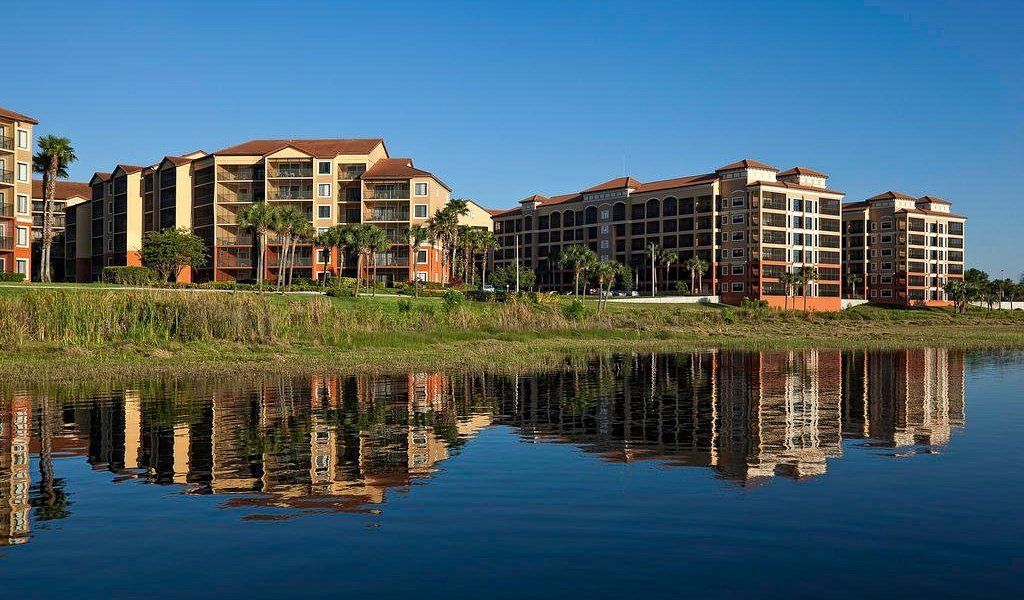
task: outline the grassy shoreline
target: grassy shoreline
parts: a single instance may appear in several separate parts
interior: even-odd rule
[[[158,376],[239,376],[317,371],[333,373],[484,370],[513,372],[556,367],[575,357],[611,352],[676,352],[716,348],[770,350],[816,347],[881,348],[937,346],[963,348],[1024,348],[1024,315],[977,310],[962,316],[943,310],[909,310],[860,307],[839,313],[818,314],[748,310],[719,306],[671,305],[614,305],[601,315],[594,310],[580,320],[564,315],[565,298],[538,305],[526,303],[469,303],[447,308],[438,299],[362,299],[282,296],[220,295],[133,291],[21,291],[0,293],[0,336],[13,342],[0,351],[0,381],[58,382],[91,379],[119,379]]]

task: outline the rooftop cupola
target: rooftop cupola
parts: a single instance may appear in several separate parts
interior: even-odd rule
[[[805,186],[824,188],[827,187],[828,174],[804,167],[797,166],[778,173],[777,176],[779,181],[783,181]]]

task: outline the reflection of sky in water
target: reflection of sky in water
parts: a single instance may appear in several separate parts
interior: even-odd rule
[[[877,574],[915,586],[914,593],[952,594],[986,573],[1005,574],[1021,531],[1015,437],[1024,413],[1014,401],[1024,388],[1021,355],[917,350],[873,353],[825,351],[760,354],[727,352],[608,358],[556,372],[515,377],[418,374],[393,377],[319,377],[224,384],[152,382],[125,390],[3,391],[0,472],[0,534],[11,547],[0,552],[18,590],[44,580],[47,560],[73,562],[74,578],[47,585],[73,595],[114,557],[129,573],[116,572],[118,579],[168,585],[170,573],[192,564],[204,574],[188,577],[183,589],[201,592],[240,576],[241,559],[260,569],[244,574],[268,593],[288,593],[289,566],[318,565],[316,579],[371,593],[429,592],[414,581],[447,581],[463,596],[503,594],[531,596],[559,586],[600,595],[650,590],[747,591],[773,595],[887,593]],[[743,576],[711,581],[707,569],[741,565]],[[958,585],[942,586],[933,578],[955,566]],[[996,578],[991,590],[1008,589],[1014,582]],[[873,569],[877,575],[855,579],[853,572]],[[355,556],[353,545],[378,554]],[[350,568],[327,567],[347,560]]]

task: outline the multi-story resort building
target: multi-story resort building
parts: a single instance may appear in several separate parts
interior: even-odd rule
[[[495,253],[496,266],[519,262],[536,270],[540,289],[564,291],[572,288],[574,275],[551,260],[565,247],[576,243],[590,247],[602,261],[614,260],[631,266],[641,287],[653,277],[645,252],[652,244],[678,254],[678,261],[662,274],[660,289],[672,289],[679,280],[690,284],[691,277],[683,263],[696,256],[709,265],[693,292],[719,294],[724,302],[739,303],[742,298],[765,300],[772,306],[782,307],[788,299],[780,275],[808,266],[816,268],[818,279],[807,284],[808,309],[833,310],[840,309],[841,204],[844,193],[826,188],[827,174],[800,167],[783,171],[758,161],[743,160],[720,167],[713,172],[643,183],[629,177],[616,178],[576,193],[549,197],[534,195],[520,201],[519,207],[493,215],[499,248]]]
[[[55,186],[53,236],[51,248],[52,281],[64,281],[67,277],[66,270],[65,245],[66,209],[91,199],[91,189],[88,183],[61,181],[56,181]],[[44,218],[44,198],[45,192],[42,179],[34,179],[32,183],[32,242],[31,265],[41,265],[42,243],[42,234]],[[34,268],[32,275],[34,280],[40,280],[41,275],[38,268]]]
[[[966,217],[950,212],[951,202],[931,196],[917,198],[897,192],[887,191],[861,202],[849,203],[843,206],[844,252],[844,278],[846,292],[874,302],[903,305],[950,305],[943,287],[949,279],[962,278],[964,273],[964,229]]]
[[[382,139],[366,139],[294,139],[254,140],[210,153],[199,151],[180,156],[169,156],[151,167],[120,165],[110,174],[96,173],[91,183],[93,189],[89,211],[76,207],[75,216],[68,214],[68,223],[75,221],[76,280],[98,278],[104,266],[138,264],[142,238],[146,232],[170,227],[191,228],[209,248],[208,265],[181,278],[188,281],[226,281],[255,279],[257,245],[250,230],[239,223],[241,209],[257,202],[293,207],[304,213],[318,232],[337,224],[371,223],[383,228],[393,244],[391,250],[374,254],[378,280],[389,283],[409,280],[442,281],[441,251],[437,243],[425,242],[410,255],[406,232],[411,225],[423,224],[451,199],[451,188],[431,173],[414,167],[410,158],[391,158]],[[316,278],[328,274],[354,275],[357,262],[351,253],[339,259],[338,252],[319,252],[314,261],[312,245],[301,243],[296,253],[295,277]],[[266,277],[277,279],[281,240],[271,238],[267,253]],[[87,237],[80,230],[85,216],[90,220],[92,235]],[[82,263],[85,255],[91,258],[88,275]]]
[[[31,210],[33,127],[39,123],[34,118],[0,107],[0,273],[20,273],[28,280],[31,276],[31,239],[32,217]]]

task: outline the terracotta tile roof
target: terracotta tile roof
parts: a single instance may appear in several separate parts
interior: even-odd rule
[[[755,181],[747,185],[747,187],[760,186],[769,186],[782,187],[790,189],[794,189],[811,191],[823,193],[845,195],[845,192],[820,187],[804,185],[783,181],[772,182],[768,181]]]
[[[519,201],[520,203],[537,202],[544,203],[549,199],[540,195],[535,194],[530,196]]]
[[[412,158],[386,158],[379,160],[369,169],[361,175],[361,179],[366,180],[393,179],[405,179],[417,177],[428,177],[432,178],[451,192],[451,188],[430,172],[413,167]]]
[[[642,184],[631,177],[619,177],[583,190],[584,193],[626,188],[637,188]]]
[[[746,168],[752,168],[765,169],[775,171],[780,171],[777,168],[762,162],[750,159],[742,159],[742,160],[725,165],[716,169],[716,172]]]
[[[511,209],[491,209],[485,208],[484,210],[488,213],[493,216],[499,215]]]
[[[252,140],[211,153],[215,155],[251,155],[262,156],[280,150],[289,146],[312,156],[321,158],[332,157],[343,154],[367,154],[383,142],[382,138],[367,138],[345,139],[268,139]]]
[[[90,181],[90,186],[94,180],[98,179],[103,182],[107,181],[111,178],[111,173],[103,172],[95,172],[93,176]]]
[[[572,193],[568,194],[560,195],[549,197],[542,205],[546,206],[550,205],[583,200],[580,193]]]
[[[192,159],[188,158],[184,156],[166,156],[163,160],[169,161],[176,166],[180,166],[192,163]]]
[[[952,203],[944,199],[932,196],[926,195],[917,199],[916,202],[921,203],[933,203],[951,205]]]
[[[960,219],[967,219],[966,216],[957,214],[937,211],[933,211],[916,208],[914,209],[898,209],[893,212],[897,213],[920,214],[927,215],[931,215],[943,217],[948,217]]]
[[[0,117],[4,117],[10,119],[18,121],[22,121],[37,125],[38,121],[32,117],[0,107]]]
[[[915,200],[915,198],[906,194],[889,190],[885,192],[878,194],[867,199],[868,202],[876,200],[896,199],[911,200]]]
[[[131,174],[142,171],[147,167],[133,165],[119,164],[115,166],[115,170],[120,169],[127,174]]]
[[[709,184],[719,179],[717,173],[694,175],[668,179],[655,181],[641,184],[635,191],[636,193],[657,191],[662,190],[697,185],[704,185]]]
[[[864,201],[857,202],[853,202],[845,203],[841,206],[843,210],[848,210],[863,209],[869,206],[868,202]]]
[[[776,176],[781,177],[797,175],[802,175],[827,178],[829,176],[824,173],[804,167],[797,166],[787,170],[779,172]]]
[[[88,183],[64,181],[57,181],[55,187],[55,199],[60,200],[66,200],[73,197],[81,197],[87,199],[91,197],[91,188]],[[44,198],[43,181],[39,179],[33,179],[32,184],[32,196],[35,200]]]
[[[581,193],[572,193],[570,194],[558,195],[550,197],[545,197],[538,195],[531,196],[519,202],[527,202],[534,198],[540,198],[542,207],[583,200]],[[502,216],[514,214],[518,214],[522,212],[522,206],[503,210],[500,209],[491,211],[492,216]]]

